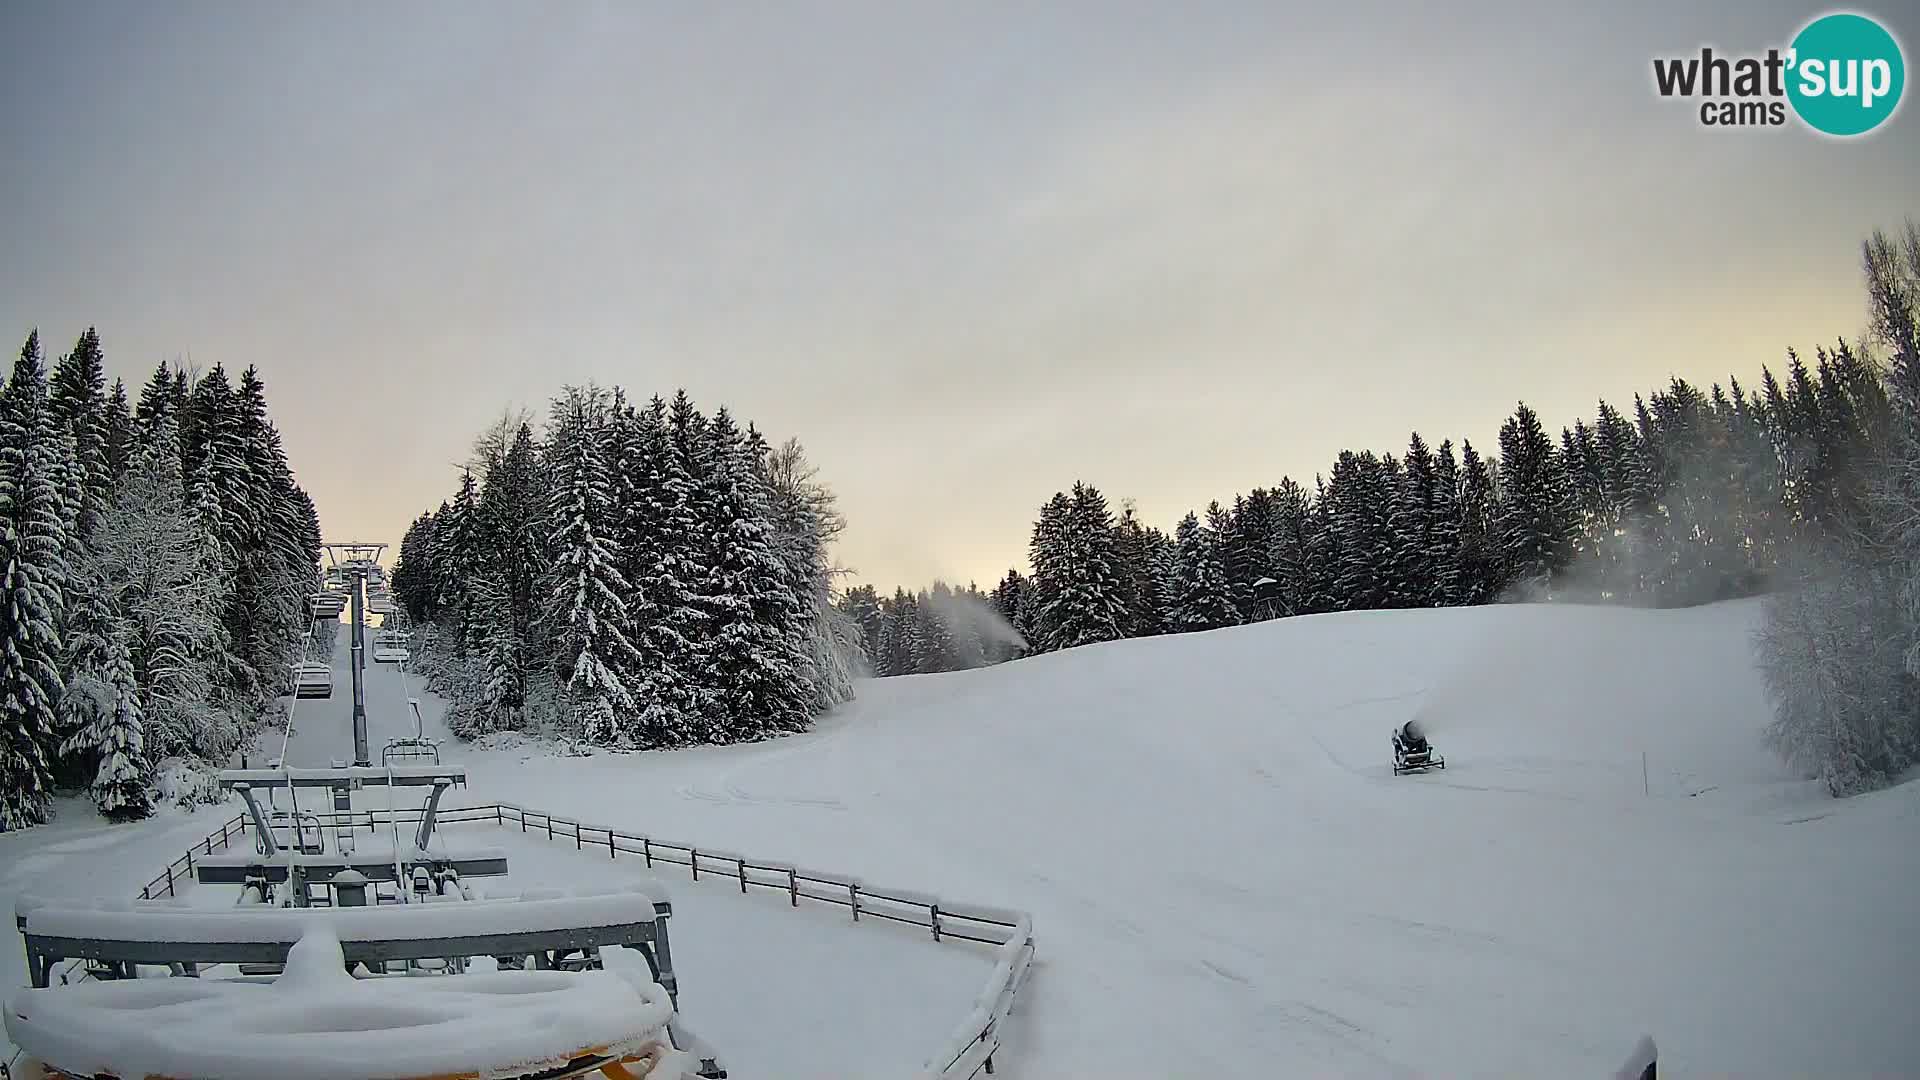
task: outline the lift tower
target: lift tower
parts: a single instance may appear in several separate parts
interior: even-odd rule
[[[369,572],[375,569],[386,545],[382,543],[341,542],[322,544],[334,564],[348,575],[350,583],[351,653],[352,717],[355,766],[366,767],[371,765],[364,690],[365,642],[365,593]]]

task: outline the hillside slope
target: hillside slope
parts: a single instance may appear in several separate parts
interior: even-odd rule
[[[1920,1071],[1910,1027],[1920,947],[1904,932],[1920,882],[1920,785],[1840,804],[1787,775],[1759,741],[1767,717],[1749,647],[1755,603],[1666,612],[1541,606],[1333,615],[1068,651],[981,671],[868,682],[859,701],[811,735],[743,748],[584,758],[467,750],[479,786],[594,819],[860,873],[872,880],[1031,909],[1041,955],[1000,1075],[1469,1074],[1604,1076],[1644,1030],[1656,1035],[1674,1074],[1853,1075]],[[1449,763],[1445,772],[1394,778],[1388,768],[1390,728],[1417,713]]]

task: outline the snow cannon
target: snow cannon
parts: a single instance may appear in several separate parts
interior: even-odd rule
[[[1405,724],[1393,730],[1391,737],[1393,752],[1392,768],[1395,775],[1446,767],[1444,758],[1434,752],[1418,719],[1409,719]]]

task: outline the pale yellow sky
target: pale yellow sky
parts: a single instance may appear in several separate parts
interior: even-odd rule
[[[1,13],[0,332],[39,327],[57,350],[97,323],[114,373],[138,384],[161,358],[261,368],[294,465],[332,537],[398,539],[408,520],[452,492],[471,435],[509,404],[540,404],[569,379],[617,383],[640,395],[680,388],[806,445],[851,518],[840,559],[879,585],[994,579],[1023,561],[1032,518],[1048,495],[1083,478],[1167,528],[1185,511],[1291,475],[1308,485],[1342,447],[1400,450],[1410,430],[1485,444],[1520,397],[1556,427],[1680,374],[1704,384],[1860,330],[1859,240],[1914,213],[1920,125],[1910,107],[1866,141],[1835,143],[1794,128],[1714,132],[1650,89],[1652,56],[1778,45],[1819,8],[1781,3],[1404,5],[845,4],[764,7],[414,5],[376,20],[318,8],[278,18],[246,6],[78,4]]]

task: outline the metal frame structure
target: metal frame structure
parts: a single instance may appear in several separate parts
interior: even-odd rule
[[[412,737],[389,740],[382,750],[381,759],[382,767],[393,761],[415,761],[430,759],[434,765],[440,764],[439,740],[429,739],[424,734],[424,721],[417,698],[408,698],[408,704],[415,721],[415,731]]]
[[[365,595],[370,572],[378,570],[378,559],[388,545],[383,543],[337,542],[322,545],[336,566],[348,574],[350,618],[352,626],[350,670],[352,679],[353,711],[354,765],[363,767],[371,764],[365,707],[364,671],[366,659],[365,624]]]
[[[245,768],[221,772],[220,787],[242,797],[253,844],[215,854],[210,838],[203,857],[186,859],[195,882],[241,887],[233,909],[193,909],[155,901],[138,902],[130,909],[23,906],[16,915],[35,992],[51,989],[57,967],[69,961],[84,961],[87,975],[104,980],[138,978],[141,968],[161,967],[174,976],[199,977],[209,968],[231,965],[243,976],[279,977],[316,919],[331,922],[346,968],[373,976],[420,974],[461,976],[475,957],[492,957],[500,969],[582,972],[604,968],[602,950],[611,946],[635,950],[677,1010],[677,988],[667,928],[671,904],[644,894],[529,895],[482,900],[465,879],[507,875],[508,859],[501,849],[456,849],[439,844],[435,828],[446,792],[466,786],[466,768],[440,764],[438,741],[426,738],[418,699],[408,698],[415,734],[388,742],[377,768],[370,763],[365,705],[366,613],[370,592],[391,605],[377,562],[385,544],[330,543],[323,546],[335,563],[327,577],[344,577],[352,624],[353,764],[337,759],[331,768]],[[673,1046],[693,1053],[702,1077],[726,1077],[709,1050],[670,1017],[664,1031]],[[587,1057],[539,1074],[538,1080],[603,1071],[611,1078],[629,1076],[618,1061]],[[392,832],[392,851],[355,853],[354,828]],[[353,792],[384,787],[390,792],[385,810],[354,810]],[[301,810],[299,793],[319,789],[331,793],[332,810]],[[402,809],[394,799],[400,788],[425,790],[424,805]],[[316,615],[331,605],[331,591],[309,598]],[[295,665],[294,692],[302,697],[302,665]],[[402,837],[401,816],[417,823]],[[68,1077],[55,1062],[49,1075]]]

